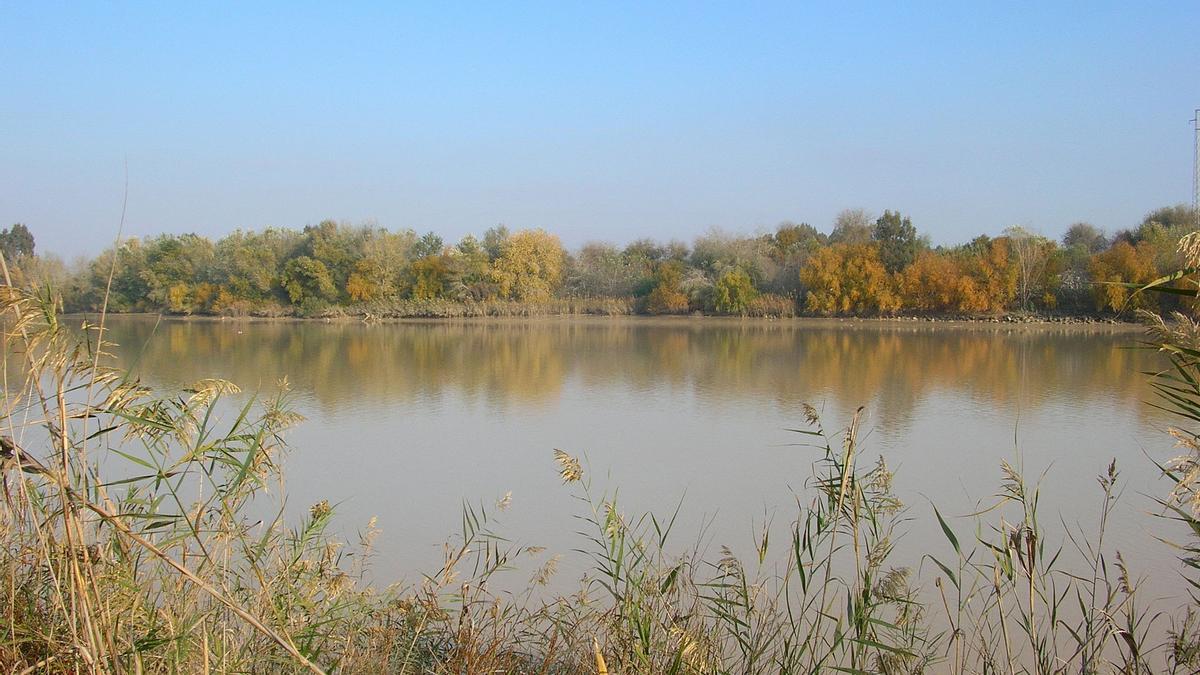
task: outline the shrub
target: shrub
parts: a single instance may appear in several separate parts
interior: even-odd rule
[[[746,311],[746,315],[754,317],[783,318],[796,316],[796,302],[791,298],[775,294],[762,294],[751,301]]]
[[[658,264],[653,277],[653,286],[645,298],[643,306],[645,312],[649,314],[673,314],[686,313],[689,308],[689,301],[687,296],[681,289],[681,284],[683,268],[680,262],[674,261],[666,261]]]
[[[749,310],[751,303],[758,295],[749,274],[741,268],[734,268],[723,273],[717,280],[713,289],[713,307],[717,312],[725,314],[744,314]]]

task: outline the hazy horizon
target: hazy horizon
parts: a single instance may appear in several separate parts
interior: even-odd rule
[[[0,228],[23,221],[37,237],[39,250],[70,256],[96,253],[111,243],[119,221],[126,160],[129,176],[128,236],[194,232],[215,238],[239,228],[300,227],[327,219],[437,232],[449,242],[502,223],[513,229],[540,227],[560,235],[570,249],[592,240],[623,243],[641,237],[688,241],[714,227],[735,233],[769,229],[782,221],[807,222],[826,232],[840,209],[900,210],[937,244],[954,244],[1016,224],[1056,238],[1074,221],[1088,221],[1110,232],[1135,225],[1148,210],[1191,200],[1192,112],[1200,103],[1200,64],[1190,52],[1200,4],[1146,3],[1137,6],[1103,5],[790,7],[506,5],[462,8],[359,5],[341,8],[125,6],[3,6],[6,104],[0,110]]]

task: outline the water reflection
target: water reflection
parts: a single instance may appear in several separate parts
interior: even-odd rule
[[[883,324],[855,325],[701,321],[645,322],[627,320],[391,324],[180,321],[120,318],[112,321],[110,334],[122,362],[132,363],[153,382],[175,387],[212,375],[230,379],[247,388],[269,387],[284,376],[325,413],[371,405],[389,408],[450,395],[503,410],[516,406],[543,406],[560,398],[568,382],[577,381],[585,391],[651,392],[664,387],[698,396],[713,404],[770,403],[793,410],[802,402],[832,400],[850,405],[869,404],[885,427],[907,426],[920,403],[941,392],[1007,408],[1017,403],[1035,408],[1063,395],[1080,404],[1095,400],[1138,407],[1148,393],[1140,373],[1156,361],[1154,355],[1130,348],[1137,336],[1126,330],[1080,332],[1072,328],[939,327]]]

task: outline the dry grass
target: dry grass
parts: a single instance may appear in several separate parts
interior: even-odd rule
[[[797,307],[795,299],[775,294],[761,294],[751,301],[746,311],[746,316],[772,318],[789,318],[797,315]]]

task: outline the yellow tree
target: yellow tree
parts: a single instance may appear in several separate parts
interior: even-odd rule
[[[508,238],[500,255],[493,264],[491,275],[501,297],[515,299],[526,302],[545,302],[549,300],[562,280],[565,257],[563,248],[558,238],[540,229],[519,231]]]
[[[958,265],[949,256],[932,251],[922,251],[916,258],[899,276],[901,297],[904,307],[924,311],[948,311],[960,309],[962,293],[961,272]]]
[[[383,271],[376,262],[367,257],[356,262],[346,282],[346,291],[351,301],[360,302],[375,300],[383,294],[383,288],[380,280],[383,275]]]
[[[1152,308],[1156,302],[1156,294],[1144,293],[1133,295],[1130,289],[1120,283],[1146,284],[1158,277],[1155,262],[1155,250],[1153,245],[1144,241],[1135,247],[1122,240],[1114,244],[1111,248],[1092,257],[1089,268],[1092,278],[1096,283],[1093,288],[1097,309],[1120,311],[1128,305],[1133,308]]]
[[[810,258],[800,273],[801,282],[807,289],[806,307],[809,311],[821,314],[847,314],[890,313],[900,308],[900,300],[895,291],[893,279],[884,266],[875,247],[869,244],[835,244],[820,250]]]
[[[429,300],[444,297],[450,274],[450,259],[448,255],[440,254],[427,256],[413,262],[410,269],[411,285],[410,294],[413,299],[420,300]]]
[[[993,239],[981,237],[968,246],[968,252],[960,259],[963,275],[960,279],[960,309],[964,311],[997,312],[1007,309],[1015,300],[1017,293],[1018,269],[1011,263],[1009,241],[1005,236]]]

